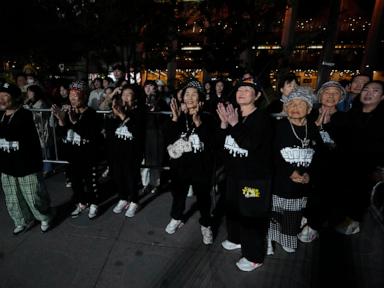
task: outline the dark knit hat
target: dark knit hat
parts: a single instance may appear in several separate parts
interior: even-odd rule
[[[1,83],[0,81],[0,92],[5,92],[11,95],[12,98],[15,98],[20,97],[22,92],[21,91],[19,87],[13,84],[6,82]]]

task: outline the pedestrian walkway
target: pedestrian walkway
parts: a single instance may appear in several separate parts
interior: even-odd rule
[[[384,234],[368,214],[361,233],[351,236],[343,236],[331,232],[322,234],[320,238],[313,243],[300,245],[296,253],[288,254],[278,247],[273,256],[267,256],[263,266],[252,272],[240,272],[234,264],[240,257],[239,251],[231,252],[222,250],[220,243],[225,239],[225,225],[221,225],[213,245],[203,245],[198,222],[198,213],[194,213],[183,227],[173,235],[169,235],[163,230],[169,221],[171,198],[170,192],[147,195],[141,201],[145,206],[134,218],[126,218],[123,214],[117,215],[111,212],[117,198],[107,200],[101,210],[101,215],[93,220],[89,220],[86,213],[75,219],[63,215],[64,211],[69,212],[71,208],[68,204],[72,194],[71,190],[65,187],[64,175],[60,174],[47,179],[47,183],[52,199],[52,206],[58,209],[58,224],[51,230],[43,235],[38,224],[27,232],[17,236],[12,236],[13,224],[6,210],[3,192],[0,197],[0,288],[64,288],[73,287],[120,288],[173,287],[177,288],[198,287],[222,288],[245,287],[267,288],[274,287],[290,288],[319,287],[384,287]],[[195,198],[188,198],[188,207],[192,206]]]

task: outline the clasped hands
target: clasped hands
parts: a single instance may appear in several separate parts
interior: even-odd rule
[[[293,182],[303,184],[308,184],[310,180],[310,178],[308,174],[307,173],[303,173],[302,175],[297,171],[296,170],[291,174],[290,178]]]
[[[221,128],[224,129],[228,127],[228,124],[232,126],[235,126],[239,121],[238,108],[234,108],[232,104],[228,104],[226,107],[223,103],[219,103],[216,110],[221,121]]]

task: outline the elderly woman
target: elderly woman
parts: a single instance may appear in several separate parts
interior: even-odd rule
[[[313,109],[308,117],[308,121],[313,122],[318,128],[324,144],[321,157],[319,160],[319,171],[315,180],[315,188],[308,196],[308,202],[305,211],[305,217],[303,223],[304,227],[298,235],[299,240],[306,243],[311,242],[319,236],[318,232],[326,221],[330,224],[340,221],[340,203],[342,199],[340,191],[342,189],[340,172],[344,170],[340,156],[340,149],[339,145],[342,140],[344,133],[346,121],[345,113],[337,110],[337,106],[345,97],[346,91],[338,82],[330,81],[323,84],[318,90],[317,95],[320,106]]]
[[[70,106],[65,106],[61,109],[55,105],[52,106],[52,113],[58,120],[59,129],[62,133],[66,156],[70,166],[70,176],[76,204],[76,207],[71,214],[72,217],[77,217],[90,205],[88,217],[91,219],[97,216],[98,190],[96,178],[96,167],[95,163],[96,153],[96,141],[99,130],[95,111],[86,105],[85,83],[81,81],[74,81],[70,86],[70,91],[69,96]]]
[[[207,245],[212,243],[213,239],[211,227],[211,218],[210,214],[211,204],[211,198],[210,194],[213,170],[212,163],[212,157],[214,134],[214,127],[213,120],[209,114],[202,113],[201,109],[204,99],[203,89],[200,83],[196,81],[190,81],[184,89],[182,95],[183,102],[185,103],[185,110],[183,113],[175,98],[171,102],[172,117],[167,126],[166,134],[167,144],[167,150],[170,158],[172,189],[172,195],[173,199],[171,211],[171,220],[165,230],[167,233],[172,234],[183,225],[183,214],[185,207],[185,203],[189,187],[191,185],[196,196],[198,208],[201,215],[200,221],[203,239],[203,243]]]
[[[268,235],[268,254],[273,254],[272,241],[279,243],[287,253],[295,252],[297,246],[297,235],[300,231],[301,221],[306,204],[308,192],[310,188],[311,170],[316,149],[321,140],[318,130],[315,125],[307,120],[307,116],[311,111],[313,100],[313,94],[309,88],[302,87],[298,87],[287,96],[282,98],[284,111],[287,115],[287,118],[279,120],[276,125],[274,144],[274,164],[275,172],[273,182],[272,209],[272,215]]]
[[[227,187],[225,195],[227,228],[227,240],[222,242],[223,248],[227,250],[241,249],[242,257],[236,264],[241,271],[251,271],[261,266],[265,256],[265,242],[268,226],[270,190],[270,184],[272,172],[272,152],[271,148],[272,138],[272,121],[267,113],[257,108],[256,102],[261,96],[261,88],[253,82],[241,82],[237,88],[236,95],[236,102],[239,107],[235,109],[231,103],[225,107],[223,103],[218,104],[217,112],[221,121],[219,133],[224,148],[225,164],[225,169],[227,176]]]
[[[109,122],[107,129],[107,140],[109,145],[110,157],[110,165],[111,175],[119,196],[119,201],[112,211],[117,214],[127,210],[124,215],[130,218],[134,216],[138,208],[138,184],[140,177],[140,163],[143,156],[144,144],[144,119],[143,110],[139,105],[138,100],[137,89],[131,85],[124,85],[121,90],[121,95],[119,95],[113,100],[112,111],[114,116]]]
[[[7,208],[10,215],[15,224],[14,235],[18,234],[30,227],[34,217],[41,222],[41,230],[44,232],[49,229],[52,217],[49,204],[49,198],[43,182],[41,173],[42,167],[42,156],[38,134],[33,119],[32,113],[22,107],[23,101],[21,91],[17,86],[7,83],[0,83],[0,111],[0,133],[0,167],[2,188],[5,194]]]

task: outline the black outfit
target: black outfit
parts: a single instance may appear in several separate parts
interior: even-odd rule
[[[111,174],[120,199],[138,203],[138,185],[140,178],[140,165],[142,160],[144,148],[144,115],[142,110],[138,108],[135,108],[131,110],[125,110],[126,119],[122,121],[120,118],[112,118],[108,120],[107,133],[108,149],[110,157],[110,164]]]
[[[283,111],[283,101],[282,103],[280,96],[278,99],[274,99],[266,108],[267,112],[271,114],[275,114],[280,113]]]
[[[345,164],[345,172],[343,181],[344,185],[343,193],[345,198],[344,209],[347,215],[357,221],[361,221],[364,214],[369,204],[369,197],[374,183],[371,178],[372,174],[376,167],[384,167],[384,105],[382,101],[376,109],[369,113],[364,113],[361,108],[353,108],[347,112],[347,124],[345,141],[342,143],[343,157]]]
[[[304,163],[299,159],[294,158],[289,160],[284,158],[281,153],[284,148],[302,148],[302,144],[294,135],[289,120],[285,118],[277,121],[276,126],[274,144],[274,165],[275,169],[273,190],[275,194],[287,199],[305,197],[308,195],[309,186],[293,182],[289,177],[296,170],[302,174],[305,172],[310,173],[313,169],[313,159],[306,159],[309,161]],[[305,126],[297,126],[292,124],[293,128],[299,137],[299,138],[304,139],[306,134],[307,134],[308,144],[307,148],[312,148],[315,152],[318,148],[318,145],[322,143],[321,137],[317,128],[313,122],[307,121],[307,133],[305,131],[306,130]]]
[[[21,177],[42,171],[42,155],[40,142],[34,122],[32,112],[20,107],[13,115],[7,116],[4,111],[0,113],[0,138],[4,139],[9,142],[12,142],[10,146],[6,145],[0,147],[0,172],[9,175],[16,177]]]
[[[311,122],[307,121],[307,125],[301,126],[292,125],[287,118],[276,121],[276,125],[274,143],[274,168],[275,168],[273,181],[272,214],[268,236],[270,240],[280,243],[282,246],[294,249],[297,249],[297,235],[300,231],[301,220],[303,215],[303,210],[306,205],[306,198],[311,190],[313,170],[315,170],[318,147],[322,142],[317,127]],[[293,182],[290,177],[295,170],[302,175],[307,172],[310,177],[310,182],[306,184]],[[303,142],[296,137],[294,132]]]
[[[322,141],[324,145],[320,145],[317,152],[321,156],[317,157],[318,164],[311,178],[313,185],[312,191],[308,196],[307,206],[305,209],[304,214],[308,221],[308,225],[315,230],[320,230],[324,223],[335,224],[341,221],[343,216],[340,210],[344,201],[341,191],[343,188],[344,180],[341,176],[345,170],[344,163],[341,156],[340,143],[345,139],[346,113],[337,111],[331,117],[329,122],[318,127]],[[319,109],[313,109],[308,117],[308,122],[313,123],[317,120],[319,113]]]
[[[77,122],[74,124],[71,123],[67,113],[65,120],[65,126],[59,126],[59,131],[62,133],[65,158],[69,163],[68,171],[70,171],[69,175],[76,203],[87,204],[98,204],[99,193],[98,192],[96,162],[97,155],[96,154],[96,145],[100,135],[99,130],[100,125],[97,121],[96,111],[91,108],[87,107],[85,111],[77,115]]]
[[[207,227],[211,226],[211,218],[210,214],[211,206],[211,197],[210,193],[212,185],[213,169],[213,154],[214,132],[214,123],[212,117],[205,113],[200,114],[202,124],[198,127],[195,126],[190,115],[181,114],[177,122],[169,120],[166,131],[167,146],[172,144],[182,137],[191,142],[190,137],[198,137],[200,146],[192,147],[192,151],[185,152],[177,159],[170,158],[170,165],[171,169],[170,173],[172,184],[172,192],[173,200],[171,212],[171,217],[176,220],[183,220],[183,214],[185,207],[185,202],[188,192],[189,187],[191,184],[197,199],[197,203],[201,216],[199,221],[201,225]]]
[[[165,120],[166,115],[151,113],[152,112],[156,112],[165,111],[169,110],[169,107],[164,100],[158,97],[158,95],[151,95],[146,97],[146,101],[145,105],[147,114],[145,120],[145,139],[150,139],[149,141],[145,141],[144,159],[144,163],[149,169],[149,181],[148,185],[151,187],[155,187],[159,186],[161,170],[159,169],[163,166],[164,152],[164,141],[163,128]]]
[[[219,136],[221,141],[224,145],[225,168],[227,176],[227,187],[225,195],[227,223],[228,240],[237,244],[241,244],[243,256],[250,261],[258,263],[263,263],[265,255],[265,241],[268,225],[269,218],[270,188],[270,181],[272,173],[271,158],[272,125],[270,116],[265,111],[257,109],[246,117],[240,117],[239,121],[235,126],[219,130]],[[258,195],[254,195],[256,198],[246,198],[244,190],[247,187],[255,188],[261,190],[261,196],[263,200],[263,208],[253,201],[258,201]]]

